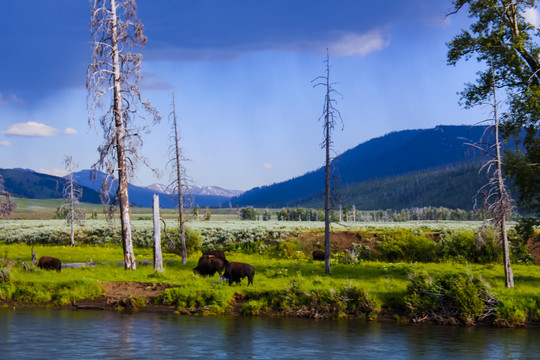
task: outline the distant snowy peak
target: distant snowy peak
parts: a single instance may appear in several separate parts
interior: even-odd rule
[[[171,194],[172,192],[172,188],[169,188],[165,185],[159,183],[155,183],[147,187],[149,189],[153,191],[154,191],[167,194]]]
[[[239,195],[243,193],[243,191],[237,190],[232,190],[224,189],[220,187],[212,186],[203,186],[195,185],[190,187],[190,191],[191,191],[193,195],[212,195],[229,197],[233,197]]]
[[[243,193],[243,191],[237,190],[229,190],[214,186],[206,186],[194,185],[189,188],[191,195],[209,195],[214,196],[233,197],[239,195]],[[168,194],[172,194],[172,188],[167,188],[167,186],[157,183],[155,183],[147,187],[147,188],[154,191]]]

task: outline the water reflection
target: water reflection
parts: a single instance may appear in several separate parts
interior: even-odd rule
[[[30,309],[16,310],[0,309],[0,358],[5,359],[43,359],[48,358],[71,359],[196,359],[200,358],[223,359],[311,359],[315,358],[334,359],[362,358],[369,359],[535,359],[540,350],[540,329],[514,329],[468,328],[449,326],[419,326],[379,323],[368,323],[361,321],[339,321],[291,319],[266,319],[235,317],[205,318],[155,314],[128,314],[94,311],[51,311]]]

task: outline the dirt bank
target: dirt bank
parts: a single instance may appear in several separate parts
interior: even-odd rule
[[[145,311],[168,312],[175,312],[175,307],[167,305],[154,305],[154,300],[161,295],[169,286],[165,284],[159,284],[135,282],[100,282],[99,284],[104,290],[103,295],[93,300],[86,300],[74,302],[71,306],[77,309],[114,310],[132,310]]]

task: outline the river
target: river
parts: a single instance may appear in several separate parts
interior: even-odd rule
[[[127,314],[104,311],[84,311],[29,309],[0,309],[0,359],[202,359],[438,359],[538,359],[540,355],[540,329],[499,329],[495,328],[424,325],[413,325],[345,320],[325,320],[234,317],[197,317],[143,313]]]

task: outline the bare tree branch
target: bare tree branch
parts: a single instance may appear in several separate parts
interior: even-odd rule
[[[91,7],[90,27],[92,39],[92,59],[87,71],[87,99],[89,114],[89,124],[93,126],[96,120],[96,115],[101,109],[99,120],[104,133],[104,142],[98,149],[99,157],[93,168],[99,170],[103,170],[108,174],[107,181],[117,173],[118,177],[118,188],[112,203],[108,198],[108,182],[102,186],[102,200],[108,200],[111,206],[110,214],[115,203],[119,204],[122,229],[122,241],[124,252],[125,268],[134,270],[136,268],[131,235],[130,212],[128,190],[128,180],[138,162],[148,165],[148,161],[137,151],[142,145],[141,132],[148,128],[144,114],[148,114],[155,124],[162,118],[148,101],[143,101],[137,83],[140,79],[140,71],[142,60],[141,54],[131,51],[136,48],[142,48],[146,42],[143,25],[136,17],[136,0],[93,0]],[[143,125],[136,124],[135,119],[143,119]],[[139,111],[141,105],[143,112]]]

